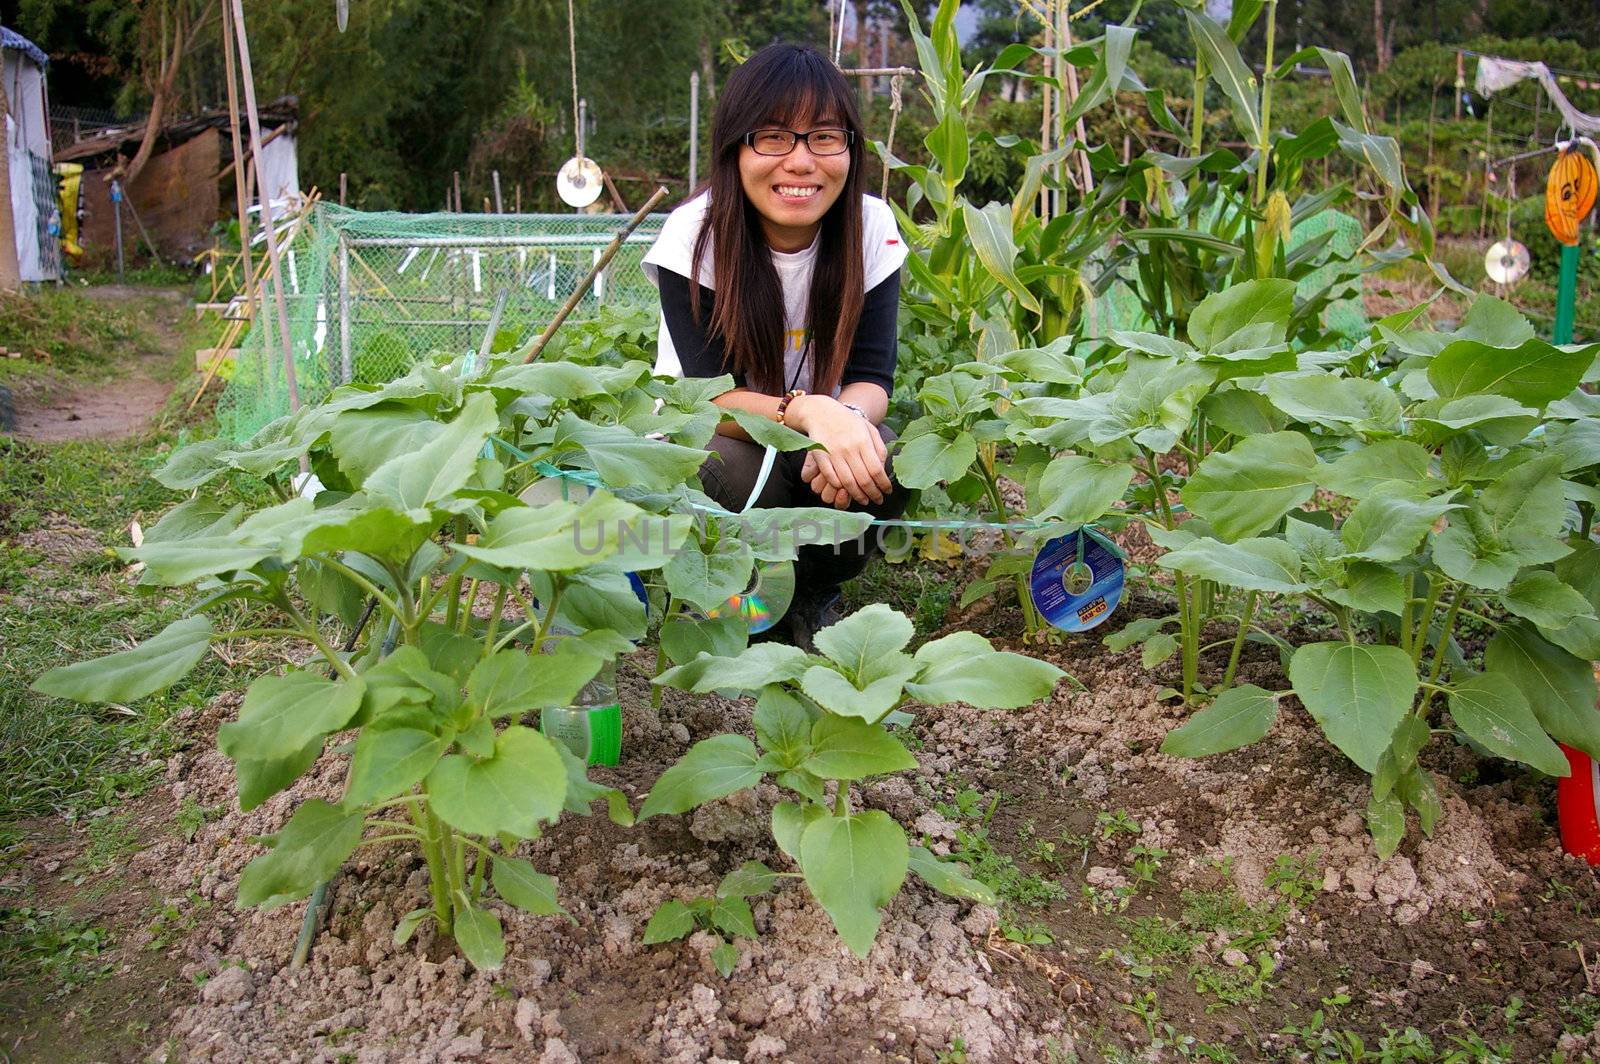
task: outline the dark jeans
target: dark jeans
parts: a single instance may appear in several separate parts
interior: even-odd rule
[[[704,447],[712,453],[699,470],[705,492],[725,508],[737,512],[743,509],[756,482],[765,454],[765,447],[748,441],[716,434]],[[796,594],[820,596],[834,591],[841,583],[858,575],[879,547],[877,528],[869,528],[862,536],[836,545],[802,545],[796,565]],[[822,506],[822,501],[801,477],[806,451],[779,452],[769,477],[752,508]],[[874,518],[893,519],[902,516],[908,503],[910,491],[896,482],[881,504],[862,506],[851,502],[848,511],[870,513]],[[881,425],[877,430],[887,446],[897,438],[893,430]],[[892,458],[885,466],[893,481]]]

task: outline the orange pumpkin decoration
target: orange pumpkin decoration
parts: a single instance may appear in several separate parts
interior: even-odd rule
[[[1580,152],[1564,148],[1559,154],[1551,170],[1547,181],[1545,218],[1550,231],[1560,243],[1570,246],[1579,244],[1579,225],[1593,209],[1600,180],[1591,161]]]

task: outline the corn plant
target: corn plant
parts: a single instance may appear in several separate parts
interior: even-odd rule
[[[958,700],[981,708],[1016,708],[1047,696],[1063,673],[1051,664],[996,649],[982,636],[965,631],[928,642],[913,653],[905,651],[914,633],[910,619],[880,603],[860,610],[815,636],[817,655],[784,644],[761,643],[733,656],[704,653],[659,675],[657,684],[696,693],[756,694],[753,722],[756,742],[740,734],[722,734],[698,742],[656,781],[640,810],[640,819],[687,810],[756,785],[769,776],[794,797],[775,805],[770,824],[777,847],[797,864],[805,883],[850,949],[865,958],[879,930],[882,910],[898,892],[909,870],[945,894],[993,902],[992,893],[922,847],[910,845],[903,828],[882,810],[861,808],[852,801],[852,786],[867,778],[916,768],[915,759],[890,727],[910,720],[902,707],[913,701],[932,706]],[[685,914],[672,910],[679,925]]]

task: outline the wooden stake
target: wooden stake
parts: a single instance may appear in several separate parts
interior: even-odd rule
[[[253,81],[253,73],[241,0],[231,0],[233,11],[233,24],[238,47],[238,56],[252,143],[252,165],[260,195],[269,261],[273,279],[273,286],[291,412],[297,412],[300,404],[281,270],[279,266],[279,252],[271,205],[271,191],[266,188],[261,162],[262,137]]]
[[[504,213],[501,186],[500,175],[498,170],[493,170],[492,174],[494,201],[494,210],[496,214]]]
[[[339,178],[339,204],[342,207],[347,205],[347,172],[341,172]]]
[[[459,171],[453,171],[453,182],[455,209],[455,213],[462,213],[461,184]]]

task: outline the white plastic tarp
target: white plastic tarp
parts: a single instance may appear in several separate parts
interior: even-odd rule
[[[284,132],[274,137],[263,146],[261,156],[262,188],[257,191],[272,199],[275,209],[280,200],[299,200],[300,188],[298,181],[296,143],[294,133]]]
[[[1590,134],[1600,133],[1600,116],[1588,114],[1577,109],[1567,98],[1549,69],[1543,62],[1520,61],[1480,55],[1475,82],[1475,91],[1486,97],[1526,79],[1537,79],[1561,115],[1565,125],[1577,133]]]

